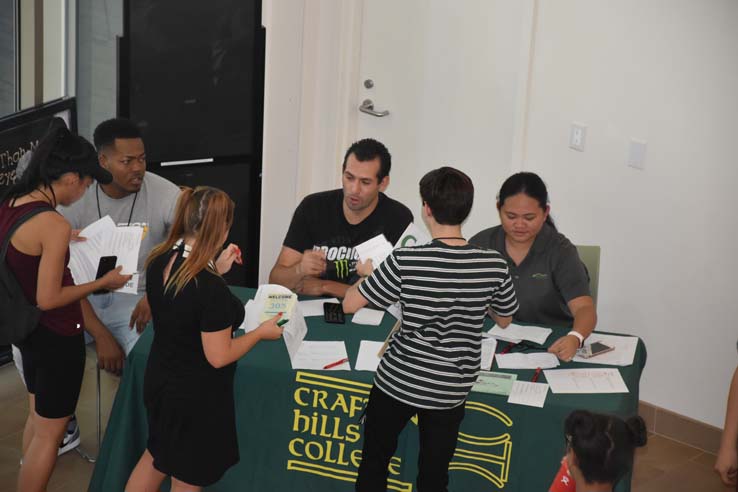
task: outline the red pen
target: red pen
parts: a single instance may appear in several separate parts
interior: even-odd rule
[[[344,358],[342,359],[331,363],[324,366],[323,369],[330,369],[334,367],[338,366],[344,363],[349,361],[349,359],[348,358]]]
[[[538,367],[536,370],[532,379],[532,382],[537,382],[538,379],[542,369],[540,368],[542,367]]]
[[[504,354],[505,354],[509,352],[516,344],[512,342],[509,342],[507,346],[499,353]]]

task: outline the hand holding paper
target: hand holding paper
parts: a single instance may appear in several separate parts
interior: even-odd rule
[[[375,269],[389,256],[392,251],[392,245],[387,240],[383,234],[380,234],[355,247],[361,261],[371,260]]]
[[[546,340],[553,330],[547,328],[532,326],[527,326],[511,323],[508,327],[503,329],[498,326],[494,326],[488,333],[492,336],[509,341],[518,340],[528,340],[540,345],[544,344]]]
[[[274,340],[279,339],[282,335],[284,330],[278,323],[281,317],[281,313],[263,322],[256,328],[255,332],[258,333],[260,340]]]

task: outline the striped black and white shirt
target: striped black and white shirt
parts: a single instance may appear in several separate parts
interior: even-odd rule
[[[455,407],[464,402],[480,371],[482,327],[489,306],[500,316],[512,316],[519,307],[505,259],[496,251],[483,249],[471,245],[449,246],[437,240],[425,245],[396,249],[359,287],[360,293],[372,304],[385,309],[399,300],[402,307],[402,326],[394,336],[378,367],[374,382],[379,389],[397,400],[412,406],[429,409],[446,409]]]

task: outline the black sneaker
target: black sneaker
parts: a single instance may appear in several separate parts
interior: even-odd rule
[[[80,433],[79,426],[77,422],[76,416],[73,416],[68,423],[65,435],[59,447],[58,454],[59,456],[79,446],[80,442]]]

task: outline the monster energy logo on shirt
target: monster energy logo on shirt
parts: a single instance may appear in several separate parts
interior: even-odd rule
[[[349,266],[349,259],[343,259],[334,261],[334,266],[335,264],[337,278],[341,279],[348,278],[350,269]]]
[[[316,246],[312,249],[323,251],[327,261],[332,262],[336,272],[336,278],[340,280],[344,280],[350,277],[353,266],[358,258],[358,253],[353,247],[345,246]]]

